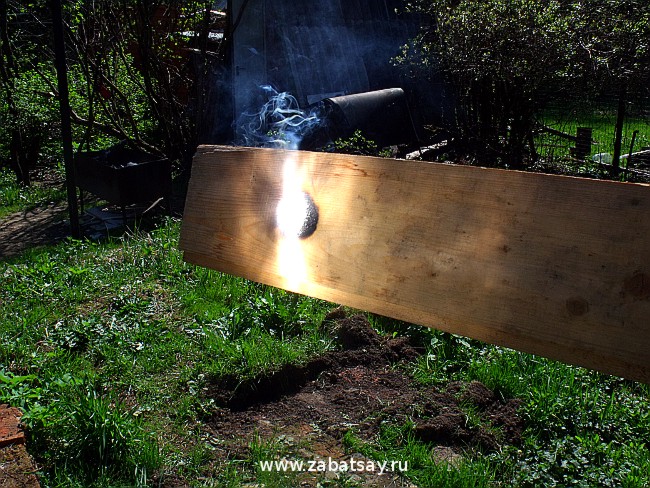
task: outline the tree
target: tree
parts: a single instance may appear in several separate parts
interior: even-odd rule
[[[47,57],[52,58],[44,32],[48,11],[44,2],[33,2],[29,7],[18,1],[0,0],[0,135],[6,144],[5,155],[20,184],[29,185],[31,172],[39,159],[41,149],[56,126],[57,120],[56,104],[41,76],[42,64]]]
[[[72,116],[78,149],[98,149],[122,140],[145,151],[162,155],[183,165],[189,164],[197,142],[196,117],[202,111],[200,91],[205,83],[202,77],[210,68],[210,62],[220,62],[219,55],[208,56],[208,34],[213,21],[210,1],[206,0],[94,0],[71,0],[64,3]],[[0,0],[0,132],[6,131],[0,142],[0,155],[3,149],[2,140],[9,140],[4,154],[20,181],[26,184],[45,142],[55,139],[58,126],[57,100],[58,96],[51,44],[52,33],[48,0],[37,0],[28,3],[15,0]]]
[[[192,63],[193,52],[200,53],[204,59],[209,27],[212,2],[171,0],[166,2],[101,0],[94,2],[84,2],[77,11],[80,20],[70,27],[70,37],[76,63],[74,67],[85,83],[86,114],[74,114],[74,121],[92,130],[97,130],[127,141],[147,151],[162,154],[175,161],[188,164],[196,146],[196,124],[191,109],[190,99],[202,80],[197,74],[196,66],[206,67],[207,63]]]
[[[582,93],[589,96],[604,86],[629,87],[632,79],[637,87],[647,85],[649,25],[648,8],[643,1],[583,0],[564,1],[500,0],[465,1],[452,0],[416,0],[408,3],[408,8],[427,18],[420,33],[407,48],[405,60],[432,70],[439,70],[456,89],[459,105],[457,121],[459,135],[468,145],[487,152],[510,167],[521,167],[525,158],[536,158],[533,138],[537,117],[546,104],[554,98],[565,96],[568,89],[579,85],[586,88]]]

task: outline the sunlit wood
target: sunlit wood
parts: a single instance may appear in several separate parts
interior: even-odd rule
[[[180,246],[189,262],[322,299],[645,382],[650,382],[650,190],[649,186],[471,167],[332,154],[262,149],[202,146],[195,157],[182,227]],[[315,233],[303,239],[280,232],[277,225],[277,208],[288,183],[311,196],[319,211]]]

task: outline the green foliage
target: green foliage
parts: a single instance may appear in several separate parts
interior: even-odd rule
[[[561,4],[557,2],[540,2],[529,0],[504,1],[495,0],[484,2],[460,2],[454,7],[439,7],[436,17],[436,34],[439,39],[439,53],[450,72],[477,79],[488,78],[501,81],[522,83],[521,90],[530,89],[547,82],[565,59],[567,19],[563,17]],[[436,2],[440,5],[448,2]]]
[[[573,79],[584,79],[585,75],[591,78],[589,86],[596,89],[603,84],[609,87],[623,83],[633,87],[648,90],[646,85],[650,71],[647,60],[650,55],[650,12],[643,0],[588,0],[583,2],[574,1],[567,7],[566,16],[571,20],[570,29],[572,36],[570,40],[572,68],[567,71],[567,76]]]
[[[468,366],[475,358],[476,348],[480,343],[463,337],[438,331],[432,331],[429,346],[426,353],[418,359],[414,372],[414,378],[424,384],[440,384],[452,380],[461,379]]]
[[[18,376],[6,371],[0,371],[0,401],[19,407],[24,411],[22,422],[27,426],[32,448],[39,452],[47,470],[51,470],[56,477],[64,477],[87,486],[101,479],[123,480],[138,486],[145,486],[148,478],[160,464],[160,456],[155,438],[145,430],[142,422],[124,402],[110,393],[100,393],[85,381],[66,373],[61,376],[40,378],[35,375]]]
[[[502,164],[520,168],[525,158],[536,158],[533,136],[537,120],[548,103],[554,100],[565,102],[571,98],[592,101],[606,89],[618,96],[622,86],[640,96],[648,96],[648,39],[650,35],[650,13],[642,0],[616,2],[608,0],[573,1],[569,2],[521,0],[510,1],[490,0],[480,2],[439,0],[431,1],[416,0],[408,3],[409,10],[422,14],[428,19],[421,32],[404,50],[398,61],[409,66],[417,75],[442,76],[454,86],[460,108],[455,121],[460,138],[471,146],[477,145],[485,160],[493,158]]]
[[[477,343],[453,336],[436,334],[425,356],[416,365],[415,378],[424,383],[444,383],[452,379],[480,381],[505,398],[520,398],[523,402],[518,412],[527,420],[523,446],[509,448],[489,459],[494,462],[502,476],[512,477],[508,483],[517,486],[641,486],[650,482],[650,452],[647,441],[647,433],[650,428],[650,391],[646,386],[628,382],[564,364],[511,350]]]
[[[35,384],[37,379],[36,375],[16,375],[8,371],[0,370],[0,401],[24,409],[37,405],[43,394],[43,389]]]
[[[123,140],[136,140],[140,138],[155,138],[156,130],[155,118],[143,89],[142,75],[133,69],[133,60],[131,55],[125,54],[119,57],[115,56],[114,62],[110,64],[110,72],[105,74],[111,80],[97,86],[92,83],[93,74],[83,69],[80,64],[71,65],[68,74],[70,81],[70,103],[72,111],[88,122],[73,124],[73,137],[75,145],[87,150],[98,150],[105,149]],[[99,89],[104,95],[97,93]],[[110,89],[105,86],[110,84]]]
[[[53,73],[51,56],[48,57],[49,45],[38,45],[47,37],[43,35],[42,29],[49,13],[47,2],[30,2],[28,6],[23,2],[7,1],[0,11],[0,62],[3,74],[0,78],[0,168],[9,162],[19,181],[24,184],[30,184],[30,175],[39,160],[51,159],[56,152],[56,145],[54,137],[58,128],[58,107],[52,87]]]
[[[377,146],[376,142],[366,138],[360,129],[356,129],[353,135],[346,139],[341,138],[327,145],[324,150],[328,152],[335,152],[339,153],[372,156],[387,157],[391,157],[391,151],[386,149],[382,149]]]
[[[29,140],[37,139],[46,151],[46,156],[52,157],[55,150],[52,140],[57,133],[59,127],[60,117],[58,103],[51,89],[51,84],[55,77],[51,64],[40,63],[37,68],[20,71],[17,76],[6,89],[11,91],[13,107],[9,106],[7,97],[0,97],[0,140],[4,141],[0,148],[0,154],[4,159],[9,157],[7,144],[11,137],[11,130],[20,129]]]
[[[140,486],[144,486],[153,470],[158,467],[160,462],[158,450],[155,440],[144,430],[142,423],[122,401],[112,395],[105,395],[91,389],[82,390],[78,393],[64,399],[57,406],[57,422],[52,427],[51,435],[55,437],[61,447],[56,455],[61,457],[58,462],[64,461],[70,469],[78,471],[86,481],[92,481],[110,474],[112,478],[129,480]]]

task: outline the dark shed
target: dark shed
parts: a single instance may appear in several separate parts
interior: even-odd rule
[[[269,85],[279,92],[287,92],[295,96],[300,107],[306,107],[327,98],[388,88],[405,88],[406,82],[391,61],[417,29],[416,21],[398,12],[404,2],[394,0],[228,0],[232,44],[230,72],[224,75],[231,88],[231,98],[216,115],[222,120],[232,120],[230,138],[238,117],[243,113],[257,111],[267,101],[260,86]],[[206,142],[227,142],[228,136],[211,134],[203,137]],[[224,113],[224,109],[230,112],[230,118]]]

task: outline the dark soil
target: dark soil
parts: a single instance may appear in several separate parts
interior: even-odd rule
[[[15,256],[30,248],[53,244],[64,240],[69,234],[69,225],[65,220],[68,216],[66,207],[60,204],[51,204],[49,205],[15,213],[0,220],[0,260]]]
[[[35,474],[37,469],[33,461],[27,452],[25,445],[20,444],[16,445],[11,445],[0,449],[0,487],[5,488],[39,488],[40,484]]]
[[[453,462],[464,450],[477,448],[485,452],[497,450],[505,444],[519,444],[524,423],[517,413],[518,400],[504,400],[479,382],[449,384],[446,388],[423,387],[414,383],[400,365],[417,357],[421,352],[405,339],[384,339],[377,334],[362,315],[348,318],[336,317],[335,331],[342,349],[327,353],[302,365],[288,365],[271,375],[260,377],[241,384],[229,377],[215,379],[209,386],[208,393],[221,406],[208,423],[213,444],[222,459],[247,459],[249,443],[258,436],[262,439],[289,439],[290,449],[296,448],[296,457],[308,459],[335,458],[344,459],[352,454],[345,452],[342,442],[343,435],[351,429],[362,439],[369,440],[378,434],[381,424],[385,422],[403,426],[409,419],[415,423],[413,434],[422,441],[431,443],[433,453],[440,452],[440,462]],[[362,486],[409,486],[407,482],[394,475],[380,477],[365,475]],[[315,478],[305,479],[302,486],[315,486]]]

